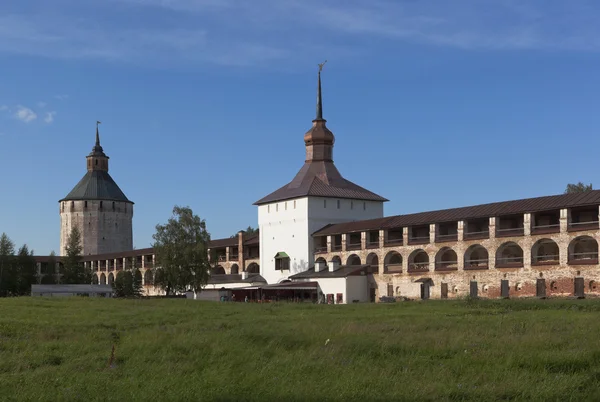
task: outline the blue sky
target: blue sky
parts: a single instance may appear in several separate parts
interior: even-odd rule
[[[155,224],[167,221],[173,205],[188,205],[205,220],[213,238],[226,237],[257,222],[257,209],[252,203],[291,180],[304,161],[303,137],[314,116],[317,62],[328,60],[323,73],[324,115],[336,137],[334,159],[343,176],[391,200],[385,207],[386,215],[414,212],[561,193],[569,182],[585,181],[600,187],[598,176],[600,138],[600,45],[599,2],[579,0],[435,0],[252,0],[20,0],[0,4],[0,226],[18,245],[26,243],[40,255],[59,248],[58,200],[66,195],[85,173],[85,157],[93,147],[95,120],[101,120],[101,142],[110,159],[110,173],[135,206],[134,243],[137,248],[150,247]]]

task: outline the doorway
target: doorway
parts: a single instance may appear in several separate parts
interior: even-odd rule
[[[574,293],[576,297],[581,299],[585,298],[584,285],[584,278],[582,277],[576,277],[574,283]]]
[[[501,297],[507,299],[509,298],[509,281],[507,280],[501,280]]]
[[[536,282],[536,296],[540,298],[546,298],[546,283],[545,279],[542,278],[538,278]]]
[[[448,297],[448,284],[446,283],[441,283],[441,298],[443,299],[447,299]]]
[[[470,284],[470,297],[473,298],[477,298],[478,296],[478,282],[476,281],[471,281]]]

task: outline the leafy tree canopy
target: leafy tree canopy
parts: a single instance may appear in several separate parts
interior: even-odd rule
[[[251,226],[248,226],[244,231],[246,236],[257,234],[258,234],[258,229]],[[232,238],[239,236],[238,235],[238,234],[237,233],[231,236],[229,237]]]
[[[587,185],[582,182],[578,182],[577,184],[571,184],[573,183],[568,184],[566,188],[564,193],[566,194],[575,193],[579,193],[589,191],[593,189],[591,183]]]
[[[62,283],[69,284],[86,284],[91,283],[92,277],[91,279],[92,273],[86,270],[82,261],[82,256],[81,235],[77,226],[74,225],[67,239],[66,254],[64,261],[64,266],[62,279]]]
[[[153,236],[154,242],[154,251],[159,268],[156,272],[154,281],[155,285],[163,289],[168,296],[172,291],[183,292],[190,289],[197,293],[207,282],[210,269],[207,252],[210,235],[206,230],[206,224],[199,216],[195,215],[190,207],[174,206],[173,214],[166,224],[156,226],[156,232]]]

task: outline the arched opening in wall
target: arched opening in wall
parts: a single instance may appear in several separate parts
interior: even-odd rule
[[[341,258],[339,256],[335,256],[333,257],[332,257],[331,261],[333,262],[337,262],[340,266],[341,264]]]
[[[326,262],[325,258],[321,257],[320,257],[316,259],[315,262],[316,263],[326,263]]]
[[[531,260],[532,265],[555,265],[559,263],[559,248],[555,241],[545,238],[538,240],[532,247],[531,256],[532,262]]]
[[[391,251],[384,257],[384,273],[402,273],[402,267],[403,263],[401,254],[396,251]]]
[[[109,273],[108,278],[108,284],[112,286],[114,282],[114,275],[111,271],[111,273]]]
[[[436,255],[435,266],[435,271],[453,271],[458,269],[458,261],[456,252],[452,248],[448,247],[444,247],[440,249]]]
[[[225,273],[225,269],[221,266],[220,265],[212,269],[212,271],[211,275],[224,275]]]
[[[552,292],[556,292],[558,290],[558,286],[556,282],[554,281],[553,280],[550,284],[550,289]]]
[[[469,247],[466,251],[464,257],[464,269],[469,270],[488,269],[489,263],[489,258],[487,249],[482,246],[478,244],[476,244]]]
[[[233,264],[231,267],[231,274],[238,274],[239,272],[239,266],[237,264]]]
[[[92,274],[92,284],[96,285],[97,284],[99,283],[98,276],[96,274]]]
[[[589,283],[589,291],[591,292],[595,292],[597,289],[597,285],[596,281],[592,280]]]
[[[414,251],[409,255],[408,268],[408,272],[425,272],[429,271],[429,257],[427,253],[422,249],[418,249]]]
[[[259,267],[260,266],[256,263],[250,263],[246,269],[246,271],[249,273],[253,273],[257,274],[260,272]]]
[[[568,263],[573,265],[594,264],[598,264],[598,244],[596,240],[589,236],[578,236],[569,243],[568,252]]]
[[[99,284],[100,283],[102,285],[106,285],[106,276],[103,272],[100,276]]]
[[[154,276],[152,271],[150,270],[146,270],[144,273],[144,285],[146,286],[153,285],[154,281]]]
[[[506,242],[499,247],[496,252],[496,268],[519,268],[523,267],[523,250],[517,243],[513,242]]]
[[[359,256],[355,254],[352,254],[347,258],[346,265],[351,266],[357,265],[361,265],[361,261]]]
[[[368,272],[373,274],[377,274],[379,270],[379,263],[377,254],[373,253],[371,253],[367,256],[366,260],[366,264],[370,266],[368,270]]]

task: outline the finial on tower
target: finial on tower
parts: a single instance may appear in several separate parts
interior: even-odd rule
[[[98,121],[96,123],[96,146],[100,146],[99,133],[98,125],[102,122]]]
[[[315,120],[320,121],[324,120],[323,117],[322,103],[321,84],[321,72],[323,68],[327,61],[326,59],[323,63],[318,63],[319,70],[318,73],[318,86],[317,101],[316,116]]]

